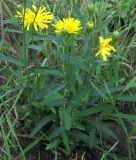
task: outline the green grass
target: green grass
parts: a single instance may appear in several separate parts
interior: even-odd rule
[[[91,154],[95,160],[121,160],[127,157],[128,160],[133,160],[135,156],[135,147],[134,145],[136,129],[136,118],[135,114],[136,110],[136,76],[135,78],[136,69],[135,55],[136,49],[136,16],[135,11],[136,5],[135,0],[93,0],[90,2],[83,0],[69,0],[45,1],[41,0],[37,1],[31,0],[27,2],[8,0],[1,0],[1,14],[0,26],[1,30],[0,53],[0,140],[0,159],[12,160],[13,159],[24,160],[28,158],[32,159],[41,160],[47,157],[51,154],[52,159],[58,160],[74,158],[83,159],[89,159]],[[83,28],[77,35],[71,35],[65,34],[57,35],[54,31],[54,29],[50,24],[48,29],[35,32],[32,26],[28,32],[15,16],[16,12],[19,8],[19,5],[30,7],[34,2],[39,7],[45,5],[54,15],[53,24],[59,19],[70,16],[80,20]],[[108,38],[113,38],[112,45],[116,48],[117,52],[111,55],[106,62],[102,61],[100,57],[96,57],[95,55],[99,48],[99,35]],[[86,27],[86,23],[90,20],[94,22],[94,28],[90,30]],[[124,148],[120,149],[123,144]]]

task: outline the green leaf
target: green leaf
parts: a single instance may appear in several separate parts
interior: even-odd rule
[[[118,141],[115,143],[114,144],[108,151],[104,152],[103,157],[102,155],[101,160],[106,160],[109,156],[109,155],[112,151],[113,149],[114,151],[114,147],[115,149],[119,142],[120,141]],[[116,159],[116,158],[115,157],[115,159]]]
[[[61,139],[59,138],[54,139],[51,143],[47,144],[46,149],[46,150],[50,150],[55,148],[61,143]]]
[[[136,77],[133,78],[133,79],[129,81],[129,82],[126,86],[123,92],[124,92],[132,88],[136,88]]]
[[[117,95],[113,98],[118,101],[129,102],[136,102],[136,95]]]
[[[99,113],[108,109],[111,109],[111,105],[107,104],[100,104],[102,105],[97,105],[93,107],[91,107],[87,109],[86,110],[81,112],[79,116],[81,117],[90,116],[88,115]]]
[[[19,20],[17,19],[7,19],[5,20],[0,20],[0,24],[10,24],[19,22]]]
[[[55,119],[56,116],[54,115],[48,115],[50,116],[46,116],[39,121],[41,122],[38,122],[36,126],[33,128],[31,134],[30,132],[30,137],[34,137],[44,126],[54,119]]]
[[[7,160],[11,160],[10,146],[8,142],[8,134],[6,134],[6,133],[3,126],[1,126],[2,140],[3,138],[4,144],[5,145],[3,145],[6,152],[5,152],[7,156]]]
[[[60,121],[62,125],[62,128],[68,131],[69,130],[71,129],[72,122],[72,118],[69,110],[65,109],[64,110],[60,110],[59,114],[60,116]]]
[[[119,92],[124,90],[126,86],[120,86],[116,87],[107,85],[108,90],[110,94],[112,93]],[[99,88],[100,92],[101,92],[106,95],[107,94],[108,94],[107,90],[105,86],[99,86]],[[96,91],[98,90],[94,90],[92,94],[94,96],[102,96]]]
[[[37,45],[32,44],[28,45],[28,48],[31,49],[36,50],[40,52],[42,51],[43,47],[43,45]]]
[[[72,99],[67,108],[68,108],[68,110],[72,111],[78,108],[79,107],[81,107],[82,103],[87,99],[89,94],[91,90],[91,88],[90,87],[86,87],[84,88],[80,88],[82,89],[77,92],[77,93]]]
[[[1,54],[3,53],[0,53],[0,60],[6,61],[15,65],[20,66],[18,67],[23,66],[25,65],[21,62],[21,61],[14,57],[9,56],[5,56]]]
[[[76,79],[80,85],[83,84],[83,80],[81,75],[80,74],[76,74]]]
[[[60,71],[51,69],[43,68],[38,68],[34,70],[34,72],[39,73],[43,75],[51,75],[52,76],[63,77],[63,75]]]
[[[34,148],[43,138],[43,136],[39,137],[31,143],[28,145],[27,146],[23,151],[24,155],[25,154],[31,150],[33,149],[31,148]],[[21,154],[20,154],[15,158],[20,160],[20,157],[23,155]]]
[[[19,30],[12,29],[4,28],[5,31],[8,32],[21,34],[23,33],[23,31]]]
[[[121,17],[124,18],[126,18],[128,16],[128,12],[130,9],[132,5],[132,1],[123,1],[125,0],[121,1],[119,5],[118,4],[118,9]]]
[[[113,116],[115,117],[119,117],[123,119],[126,119],[132,121],[130,120],[136,121],[136,116],[134,115],[126,114],[118,112],[118,114],[114,114]]]
[[[70,155],[70,151],[69,142],[70,142],[69,139],[67,132],[63,132],[62,137],[64,146],[66,146],[68,154],[69,153]]]
[[[87,145],[88,143],[89,136],[84,133],[80,131],[73,131],[69,133],[76,141],[82,141],[86,143]]]
[[[0,94],[0,99],[1,99],[6,96],[10,95],[10,94],[20,90],[24,88],[25,87],[19,86],[21,87],[13,88],[9,89],[5,94],[1,95]]]
[[[42,105],[46,106],[45,105],[50,107],[53,106],[51,107],[63,105],[66,103],[66,99],[65,99],[61,96],[62,95],[58,93],[54,93],[50,95],[45,97],[43,101],[42,100]]]
[[[105,94],[105,93],[100,90],[92,81],[91,84],[92,86],[100,96],[107,101],[109,101],[109,99]]]
[[[72,128],[79,129],[77,130],[85,131],[85,125],[82,124],[82,123],[74,121],[72,125]]]
[[[48,86],[43,89],[35,96],[35,100],[38,100],[42,98],[46,97],[55,93],[59,91],[65,87],[65,84],[63,83],[59,83],[61,84],[52,84]]]
[[[99,145],[99,142],[97,138],[96,137],[96,130],[94,128],[90,131],[88,139],[89,147],[91,148],[95,147],[98,143]]]
[[[57,127],[49,134],[48,138],[50,141],[55,138],[59,136],[64,132],[62,128],[61,127]]]
[[[84,71],[88,71],[88,69],[86,65],[86,60],[81,57],[83,56],[73,56],[69,57],[70,59],[69,58],[69,63],[73,66],[77,67],[82,70]],[[75,62],[76,62],[76,63],[75,64]]]
[[[22,160],[26,160],[25,155],[22,148],[20,143],[19,142],[18,138],[14,129],[14,126],[11,120],[11,118],[10,120],[8,115],[6,115],[6,118],[8,126],[9,126],[10,132],[16,141],[18,145],[19,150],[20,148],[22,158],[24,159]]]
[[[110,139],[111,137],[117,140],[118,139],[116,135],[112,130],[111,128],[107,126],[104,122],[98,120],[96,121],[90,121],[90,125],[93,125],[91,126],[96,127],[103,137],[107,138],[108,135]]]
[[[59,44],[63,46],[64,44],[64,42],[62,41],[63,40],[57,37],[55,36],[57,35],[35,35],[29,40],[38,41],[50,41],[56,43],[54,44]]]

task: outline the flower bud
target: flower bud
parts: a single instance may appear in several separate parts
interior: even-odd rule
[[[94,12],[94,5],[93,4],[89,4],[87,7],[88,13],[91,14]]]
[[[18,9],[23,7],[19,4],[18,6],[17,4],[17,7]]]
[[[87,29],[92,29],[94,27],[94,23],[92,21],[88,21],[86,24],[86,26],[89,28]]]
[[[112,36],[114,40],[115,38],[116,40],[120,38],[120,33],[118,31],[114,31]]]

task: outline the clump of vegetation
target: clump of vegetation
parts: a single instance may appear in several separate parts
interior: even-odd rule
[[[104,0],[94,0],[90,1],[82,0],[65,0],[51,1],[33,0],[20,2],[16,1],[7,1],[1,0],[1,18],[0,22],[1,32],[0,55],[1,69],[0,81],[1,85],[0,104],[0,111],[1,117],[0,130],[1,140],[0,153],[1,159],[21,159],[25,160],[28,159],[68,159],[73,156],[79,159],[89,159],[104,160],[108,159],[119,160],[126,158],[130,160],[135,158],[135,146],[134,142],[136,130],[135,125],[136,121],[135,112],[136,97],[135,88],[136,84],[135,69],[135,51],[136,22],[135,9],[136,5],[134,0],[124,1],[126,0],[112,0],[108,1]]]

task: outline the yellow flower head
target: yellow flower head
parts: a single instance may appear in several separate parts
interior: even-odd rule
[[[22,23],[24,20],[24,27],[28,30],[29,30],[31,25],[33,25],[35,30],[38,31],[39,28],[44,29],[44,28],[48,28],[48,24],[51,23],[51,22],[53,18],[53,14],[50,14],[52,13],[46,11],[46,7],[40,7],[39,9],[35,6],[37,5],[32,5],[32,9],[34,10],[32,10],[28,8],[25,9],[25,11],[23,7],[21,11],[17,11],[17,13],[16,17],[22,18],[21,19]]]
[[[77,34],[80,29],[82,29],[80,21],[76,19],[70,17],[68,18],[64,18],[63,20],[59,20],[56,24],[53,24],[54,28],[55,28],[55,32],[58,33],[60,33],[64,31],[70,34],[75,33],[73,34]]]
[[[104,39],[103,37],[99,37],[100,45],[99,50],[96,54],[96,56],[100,55],[103,61],[106,61],[107,60],[107,56],[110,56],[111,55],[111,51],[115,52],[116,50],[113,46],[109,44],[112,40],[112,38]]]
[[[94,27],[94,23],[92,21],[88,21],[86,25],[89,29],[92,29]]]

